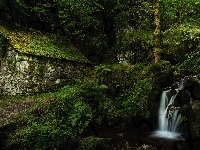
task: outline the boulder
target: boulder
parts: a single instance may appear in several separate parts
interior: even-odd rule
[[[175,103],[181,105],[181,110],[182,118],[184,118],[186,119],[183,119],[184,129],[184,131],[188,137],[193,139],[200,138],[200,77],[198,76],[186,76],[185,79],[184,87],[177,95],[176,100],[175,98]]]
[[[193,118],[190,122],[189,120],[190,123],[190,126],[191,130],[192,138],[200,138],[200,101],[197,101],[197,100],[193,102],[192,105],[192,114]]]
[[[174,106],[176,107],[180,107],[184,105],[185,104],[189,104],[190,102],[190,92],[187,90],[183,90],[185,89],[181,90],[178,92],[176,97],[174,101]]]
[[[199,78],[196,76],[188,76],[184,77],[184,79],[183,88],[179,91],[178,92],[176,97],[174,101],[174,105],[177,107],[182,106],[185,104],[190,104],[191,102],[191,100],[200,100],[200,78]],[[172,93],[171,91],[173,90],[170,90],[170,93]]]
[[[190,92],[190,97],[195,100],[200,100],[200,76],[189,76],[184,78],[186,78],[185,90],[189,90]]]

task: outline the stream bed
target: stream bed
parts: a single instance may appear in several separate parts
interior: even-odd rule
[[[151,146],[155,147],[158,150],[199,150],[200,148],[200,139],[193,140],[180,138],[167,138],[155,136],[152,136],[152,132],[145,133],[138,130],[137,131],[135,130],[129,129],[122,131],[118,131],[115,129],[108,129],[110,130],[98,132],[98,137],[103,138],[110,138],[114,139],[111,147],[113,147],[110,149],[116,149],[116,150],[120,149],[120,146],[118,146],[124,142],[128,141],[133,149],[136,149],[136,147],[141,147],[144,149],[148,149],[146,148]]]

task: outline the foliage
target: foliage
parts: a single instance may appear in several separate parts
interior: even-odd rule
[[[151,64],[149,68],[148,73],[151,74],[154,80],[154,82],[157,82],[157,86],[158,84],[159,86],[158,82],[159,83],[168,78],[171,78],[171,82],[178,77],[179,77],[180,73],[179,72],[179,67],[177,66],[173,66],[169,61],[161,60],[159,63],[155,64]]]
[[[151,3],[147,0],[129,1],[118,0],[116,4],[114,9],[113,12],[115,15],[116,24],[116,28],[118,32],[129,27],[132,27],[136,29],[139,28],[143,21],[145,22],[150,20],[153,21],[152,11],[152,7]],[[150,26],[152,25],[151,23]]]
[[[86,1],[74,0],[70,1],[66,0],[56,1],[50,0],[46,1],[42,0],[30,1],[30,2],[22,0],[20,2],[16,0],[16,5],[17,11],[21,12],[21,15],[27,16],[24,18],[30,18],[22,21],[29,24],[28,20],[31,20],[30,16],[34,16],[35,20],[40,20],[48,26],[50,26],[50,31],[55,32],[61,34],[65,36],[78,47],[83,49],[86,51],[90,50],[96,53],[100,50],[104,50],[107,46],[107,36],[104,32],[104,21],[102,12],[104,11],[104,7],[99,0]],[[24,13],[20,9],[19,5],[23,7]],[[16,19],[16,23],[17,22],[21,21]]]
[[[198,49],[199,45],[200,30],[199,29],[197,26],[187,25],[189,24],[183,24],[185,25],[181,25],[175,28],[171,28],[166,31],[165,31],[163,39],[163,58],[168,61],[169,61],[173,64],[181,63],[184,61],[185,57],[186,54],[190,54],[189,53]]]
[[[189,23],[198,25],[200,20],[199,21],[199,16],[200,8],[199,10],[200,1],[198,0],[161,0],[160,3],[161,15],[162,21],[161,23],[164,30],[168,29],[170,27],[178,24],[179,25],[183,23]]]
[[[135,82],[143,77],[144,77],[145,67],[143,64],[137,64],[133,65],[127,64],[112,64],[108,65],[101,65],[97,67],[96,68],[96,73],[95,71],[96,77],[96,82],[99,84],[104,84],[108,86],[108,87],[111,91],[112,95],[119,95],[116,93],[118,93],[124,89],[129,89],[131,90]],[[112,93],[113,92],[115,93]]]
[[[104,1],[94,0],[85,1],[73,0],[70,1],[66,0],[57,1],[49,0],[48,1],[40,0],[30,1],[18,0],[11,1],[3,1],[0,3],[3,10],[3,14],[5,14],[15,22],[24,25],[28,25],[30,21],[38,20],[48,26],[50,26],[50,30],[48,30],[67,37],[67,39],[74,43],[77,47],[82,49],[89,57],[91,53],[96,54],[100,53],[102,58],[106,53],[108,51],[112,51],[124,54],[130,51],[130,60],[134,63],[149,61],[152,57],[148,54],[151,53],[153,24],[153,5],[151,1],[147,0],[127,1],[125,2],[121,0],[117,1],[109,0]],[[160,0],[161,24],[162,32],[164,32],[171,27],[179,25],[183,23],[187,23],[199,25],[200,4],[199,0]],[[175,55],[173,54],[167,54],[168,60],[171,56],[174,59]],[[177,60],[171,60],[178,62],[179,58]],[[44,44],[42,42],[38,45]],[[50,46],[51,49],[54,46]],[[180,58],[182,58],[181,54]]]
[[[127,1],[121,0],[104,0],[106,1],[94,0],[83,1],[77,0],[61,0],[57,1],[51,0],[36,0],[32,1],[16,0],[9,4],[4,1],[0,0],[0,8],[4,8],[5,20],[9,20],[20,25],[27,24],[31,19],[39,20],[51,28],[47,32],[53,32],[56,34],[45,33],[30,29],[25,30],[18,27],[10,27],[1,23],[0,28],[0,41],[1,49],[5,50],[9,38],[11,46],[22,52],[51,57],[62,58],[84,62],[88,62],[83,55],[79,53],[75,47],[79,48],[86,54],[100,54],[100,56],[105,56],[107,51],[113,51],[114,56],[121,54],[127,57],[129,64],[102,64],[96,67],[93,75],[93,79],[82,82],[78,80],[72,85],[68,85],[62,88],[57,92],[37,96],[41,98],[36,106],[32,107],[26,112],[21,114],[16,118],[17,130],[9,136],[7,143],[7,147],[19,144],[21,149],[60,149],[61,145],[68,143],[74,143],[77,136],[83,133],[91,122],[116,127],[123,126],[134,117],[141,117],[148,118],[153,111],[152,105],[159,95],[159,89],[170,85],[174,80],[182,75],[195,74],[199,74],[200,66],[199,38],[200,34],[199,25],[200,4],[199,0],[180,0],[160,0],[162,40],[162,60],[155,64],[152,64],[153,28],[153,9],[152,1],[148,0]],[[80,140],[81,145],[79,149],[95,149],[102,140],[98,138],[91,137]],[[126,143],[127,149],[131,148],[128,142]],[[154,149],[150,145],[148,149]],[[12,11],[9,10],[12,5]]]
[[[182,74],[187,75],[196,75],[200,73],[200,54],[199,50],[195,51],[194,51],[186,55],[185,58],[184,62],[180,65],[181,71]]]
[[[142,64],[132,65],[114,64],[116,65],[103,65],[98,67],[95,74],[98,83],[94,82],[95,81],[80,82],[70,86],[69,85],[62,88],[57,92],[44,95],[35,107],[32,107],[29,111],[19,116],[16,121],[19,127],[15,133],[11,134],[8,142],[10,146],[17,140],[23,149],[59,149],[59,147],[67,141],[75,142],[73,140],[79,135],[85,131],[91,121],[94,123],[103,124],[116,127],[122,126],[127,122],[129,122],[131,118],[137,116],[148,117],[151,108],[150,104],[158,93],[158,91],[154,82],[154,78],[148,74],[152,67],[143,65]],[[103,78],[107,77],[113,81],[104,82],[107,80],[99,80],[103,73]]]
[[[116,26],[116,43],[114,47],[116,53],[120,54],[123,57],[130,63],[134,64],[136,63],[140,63],[149,61],[150,57],[151,50],[153,37],[153,15],[152,6],[150,2],[146,0],[141,0],[137,1],[125,1],[127,2],[122,1],[118,1],[116,5],[113,13],[115,14]]]
[[[148,107],[149,107],[149,103],[155,98],[150,96],[151,95],[155,95],[157,94],[153,89],[152,79],[150,78],[146,78],[143,80],[139,81],[135,83],[134,87],[136,87],[131,91],[123,93],[127,95],[128,95],[127,100],[126,99],[123,103],[124,109],[125,107],[127,112],[130,116],[132,114],[134,116],[143,116],[148,117],[150,113]]]
[[[58,149],[61,145],[67,141],[69,141],[69,143],[73,143],[73,139],[75,139],[77,135],[81,134],[88,125],[91,120],[97,122],[102,123],[106,115],[113,117],[113,107],[117,107],[113,104],[110,101],[106,96],[105,90],[108,89],[103,85],[98,85],[95,83],[82,83],[77,85],[71,86],[66,86],[62,88],[56,93],[51,93],[48,95],[41,95],[42,100],[34,107],[31,108],[27,113],[21,114],[17,117],[15,122],[17,122],[19,128],[18,128],[15,133],[10,134],[10,138],[7,143],[7,148],[12,146],[12,145],[20,142],[21,149]],[[108,109],[108,103],[112,104]]]
[[[157,150],[157,148],[151,145],[147,145],[143,144],[141,147],[137,147],[136,150],[145,150],[143,149],[150,150]]]
[[[152,71],[151,66],[146,66],[143,64],[130,65],[126,64],[117,64],[113,65],[103,65],[98,67],[96,72],[97,76],[97,82],[100,84],[104,84],[108,86],[108,90],[113,99],[114,97],[117,108],[120,108],[124,115],[124,117],[122,118],[141,115],[143,117],[148,117],[149,114],[150,104],[154,99],[158,93],[158,91],[155,83],[156,81],[154,77],[150,75],[151,69]]]
[[[19,0],[14,0],[14,1],[6,3],[4,1],[6,8],[11,11],[8,14],[12,20],[18,24],[31,26],[30,23],[39,20],[39,23],[43,22],[47,27],[50,26],[50,28],[48,31],[54,32],[57,34],[62,34],[63,36],[67,36],[67,39],[74,43],[77,47],[82,49],[84,52],[90,56],[90,54],[99,54],[98,56],[104,57],[107,51],[118,50],[122,51],[125,49],[118,48],[118,44],[115,49],[111,48],[116,44],[116,34],[120,33],[124,28],[130,27],[134,27],[134,30],[141,27],[142,22],[147,22],[146,25],[147,27],[151,21],[152,16],[151,9],[151,5],[148,1],[144,0],[134,1],[127,1],[105,0],[107,1],[93,0],[86,1],[74,0],[69,1],[67,0],[56,1],[50,0],[46,1],[42,0],[29,1]],[[136,45],[140,45],[147,42],[145,41],[136,40]],[[146,32],[141,30],[140,34],[146,34],[143,37],[147,37]],[[119,47],[126,47],[125,43]],[[20,14],[18,18],[14,13]],[[136,49],[140,52],[140,46]],[[129,50],[133,50],[131,45]],[[143,55],[146,52],[142,51]],[[13,8],[9,8],[10,5]],[[151,25],[152,28],[152,22]]]
[[[74,88],[67,86],[63,88],[58,92],[53,94],[52,96],[45,100],[41,101],[27,113],[17,117],[17,123],[22,125],[25,127],[20,128],[14,133],[10,136],[10,140],[8,141],[8,145],[12,145],[12,139],[18,139],[21,143],[21,149],[58,149],[62,143],[66,142],[67,139],[71,141],[77,136],[75,135],[82,133],[84,128],[86,128],[91,119],[91,110],[87,103],[83,102],[81,97],[80,97],[75,93],[78,93],[80,89],[73,87]]]
[[[9,39],[10,44],[20,52],[25,53],[31,54],[56,58],[63,58],[68,60],[84,62],[88,62],[88,61],[71,43],[67,42],[65,38],[63,37],[52,34],[45,34],[38,31],[32,30],[23,30],[19,28],[6,26],[6,25],[1,23],[0,25],[0,29]]]
[[[127,28],[117,34],[117,41],[115,46],[117,53],[122,55],[122,57],[125,57],[128,62],[132,64],[139,63],[148,63],[151,58],[151,54],[150,47],[152,47],[153,36],[152,32],[153,32],[149,25],[151,23],[147,21],[143,21],[139,28],[137,29],[130,27]]]

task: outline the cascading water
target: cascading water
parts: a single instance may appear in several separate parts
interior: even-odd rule
[[[178,91],[184,88],[184,79],[182,79],[176,90],[176,94],[173,95],[170,99],[167,97],[167,93],[171,91],[170,90],[164,91],[163,92],[161,96],[159,111],[159,129],[153,133],[153,136],[155,136],[169,138],[176,138],[180,137],[181,133],[178,133],[179,129],[181,115],[179,112],[178,107],[174,107],[173,105],[174,103],[174,99],[176,98]],[[170,107],[174,109],[172,109],[170,111]]]

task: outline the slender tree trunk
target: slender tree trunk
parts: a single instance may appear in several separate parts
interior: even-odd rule
[[[160,60],[161,56],[160,41],[160,17],[159,6],[159,2],[158,0],[154,0],[153,2],[154,12],[154,19],[155,29],[153,35],[153,42],[154,46],[153,50],[154,58],[154,62],[156,63]]]

